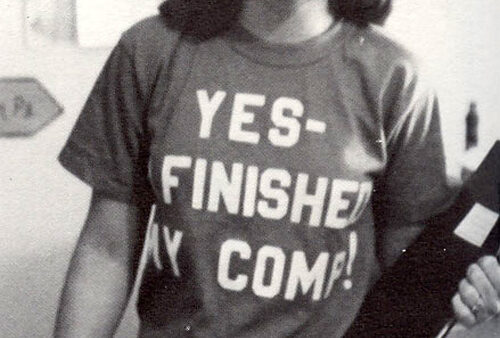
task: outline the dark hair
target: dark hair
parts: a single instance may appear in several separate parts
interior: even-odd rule
[[[237,22],[242,7],[242,0],[167,0],[162,3],[160,7],[160,12],[169,26],[189,36],[199,39],[206,39],[214,36],[230,28]]]
[[[392,7],[392,0],[330,0],[330,8],[333,14],[337,17],[352,22],[357,25],[361,26],[365,26],[372,23],[380,25],[384,23],[391,11]]]
[[[233,26],[237,20],[244,0],[166,0],[160,7],[161,14],[166,18],[169,25],[187,34],[203,39],[209,38],[226,30]],[[392,4],[392,0],[330,0],[330,9],[335,17],[349,21],[359,26],[366,26],[372,23],[377,24],[382,24],[388,16],[391,10]]]

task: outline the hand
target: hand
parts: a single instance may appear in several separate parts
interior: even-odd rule
[[[470,265],[467,271],[466,278],[462,279],[457,292],[452,299],[452,304],[456,319],[460,323],[468,327],[484,321],[494,316],[500,314],[500,265],[496,257],[490,256],[484,256],[477,261],[479,262]]]

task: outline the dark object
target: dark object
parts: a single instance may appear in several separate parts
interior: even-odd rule
[[[392,0],[330,0],[330,7],[333,12],[338,18],[342,18],[348,21],[350,21],[360,26],[365,26],[371,23],[382,25],[389,15],[392,9]]]
[[[242,4],[241,0],[170,0],[162,3],[159,8],[160,12],[170,27],[188,36],[201,40],[207,40],[225,32],[237,24]]]
[[[466,117],[466,150],[470,149],[477,146],[478,142],[478,128],[479,118],[477,112],[477,106],[475,102],[471,102],[468,113]]]
[[[498,213],[500,208],[500,140],[493,147],[479,168],[465,185],[451,207],[446,211],[428,221],[427,228],[413,245],[403,254],[394,267],[384,274],[368,295],[356,321],[344,337],[435,337],[452,317],[451,299],[457,289],[459,281],[465,276],[467,267],[482,256],[488,254],[496,254],[500,243],[500,221],[496,218],[496,223],[480,248],[453,234],[457,227],[475,205],[479,204],[488,209]]]
[[[237,24],[242,7],[242,0],[169,0],[163,2],[159,8],[161,14],[166,20],[169,26],[187,35],[200,40],[206,40],[223,33],[232,27]],[[377,24],[382,25],[390,14],[392,7],[392,0],[329,0],[329,6],[330,10],[336,18],[349,21],[359,26],[366,26],[370,24]]]

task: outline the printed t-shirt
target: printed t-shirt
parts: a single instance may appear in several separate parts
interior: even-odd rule
[[[170,28],[158,16],[139,23],[124,34],[106,64],[59,159],[66,168],[100,192],[123,202],[153,204],[146,240],[146,259],[137,306],[145,336],[252,337],[271,336],[340,337],[352,322],[365,295],[376,259],[372,201],[377,200],[377,217],[418,221],[430,216],[447,194],[437,102],[418,74],[415,64],[407,52],[374,28],[360,28],[340,21],[323,35],[300,44],[280,45],[265,43],[239,27],[203,42],[185,38]],[[152,93],[165,93],[163,102],[152,104]],[[175,80],[175,93],[169,92],[173,88],[159,77]],[[162,55],[155,47],[161,45],[168,45]],[[155,78],[158,67],[167,69]]]

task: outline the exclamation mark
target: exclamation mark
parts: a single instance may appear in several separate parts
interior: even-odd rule
[[[352,232],[350,233],[349,242],[349,254],[348,261],[346,267],[346,272],[347,276],[351,276],[352,274],[352,269],[353,265],[357,252],[358,239],[357,234],[356,232]],[[353,284],[351,279],[348,279],[344,280],[343,285],[346,290],[350,290],[352,288]]]

